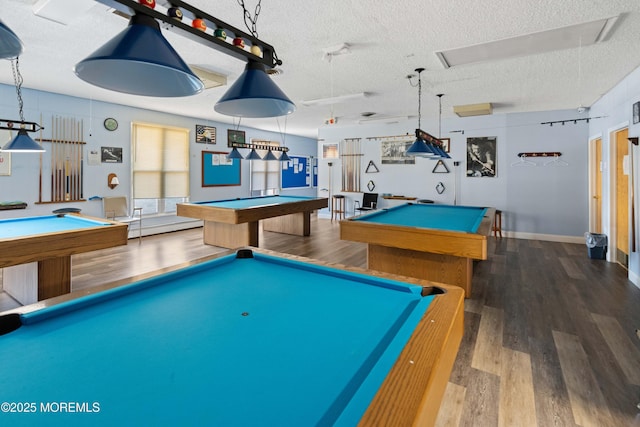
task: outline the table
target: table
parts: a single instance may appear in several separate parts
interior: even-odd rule
[[[201,202],[177,204],[177,215],[204,220],[204,243],[232,249],[245,246],[259,246],[259,221],[262,220],[263,230],[305,236],[310,236],[310,217],[311,211],[323,208],[328,206],[328,198],[322,198],[291,196],[281,196],[280,195]]]
[[[473,260],[487,260],[487,237],[491,230],[495,209],[479,207],[408,203],[362,216],[348,219],[340,222],[340,239],[368,243],[367,258],[369,268],[381,271],[445,283],[462,287],[467,297],[471,295],[473,267]]]
[[[16,218],[0,220],[0,268],[4,268],[2,277],[4,290],[21,303],[26,304],[67,293],[71,291],[71,255],[127,244],[127,225],[107,220],[74,214]]]
[[[12,386],[0,389],[0,402],[34,403],[36,413],[0,413],[2,425],[15,425],[18,420],[40,426],[192,425],[235,426],[389,425],[433,424],[463,335],[463,295],[458,288],[421,281],[401,282],[395,276],[336,266],[255,248],[229,252],[121,286],[100,288],[94,294],[72,299],[73,294],[37,304],[35,311],[6,314],[0,321],[0,378]],[[43,413],[43,409],[59,408],[60,402],[71,402],[76,412]]]

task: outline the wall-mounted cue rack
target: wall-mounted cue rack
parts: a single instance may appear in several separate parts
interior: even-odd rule
[[[521,157],[531,158],[536,157],[559,157],[563,154],[560,152],[521,152],[516,156]]]
[[[83,151],[85,143],[83,139],[83,121],[74,118],[52,117],[51,132],[51,139],[38,138],[37,141],[41,143],[50,143],[46,155],[50,156],[50,165],[48,169],[43,163],[43,155],[40,156],[40,174],[39,203],[53,203],[85,201],[83,191]],[[43,197],[43,184],[50,180],[49,200],[45,199],[46,193]]]

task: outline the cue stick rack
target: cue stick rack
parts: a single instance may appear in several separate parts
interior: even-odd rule
[[[65,117],[52,117],[51,130],[51,139],[46,139],[41,136],[37,141],[41,143],[51,143],[48,151],[49,157],[49,168],[46,168],[41,155],[40,166],[40,182],[39,203],[59,203],[85,201],[83,187],[83,154],[85,142],[83,138],[83,120]],[[46,181],[50,181],[49,200],[45,199],[46,195],[43,196],[43,188]]]
[[[538,166],[538,164],[528,159],[537,158],[547,158],[551,157],[553,159],[543,164],[543,166],[549,166],[553,165],[558,166],[568,166],[568,163],[560,159],[563,153],[559,152],[521,152],[517,154],[520,160],[511,164],[511,166]]]
[[[349,192],[361,192],[360,178],[361,164],[363,155],[361,151],[361,138],[345,138],[340,145],[341,147],[340,157],[342,158],[342,191]]]

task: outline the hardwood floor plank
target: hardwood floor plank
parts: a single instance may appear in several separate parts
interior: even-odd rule
[[[463,413],[460,419],[459,426],[470,427],[494,427],[498,425],[498,414],[500,398],[500,378],[493,374],[482,371],[475,371],[470,377],[466,392]]]
[[[532,376],[531,361],[529,355],[525,353],[506,348],[502,348],[502,357],[500,381],[499,427],[509,427],[517,425],[528,426],[537,426],[536,411]]]
[[[466,388],[450,382],[447,385],[443,399],[443,405],[441,406],[436,420],[435,427],[458,427],[460,424],[460,420],[462,415],[466,393]]]
[[[630,338],[624,332],[621,326],[616,319],[610,316],[606,316],[592,313],[592,316],[597,326],[600,330],[619,366],[630,384],[640,385],[640,351],[634,345]]]
[[[606,402],[594,377],[588,357],[578,337],[564,332],[554,331],[553,336],[558,353],[563,375],[567,388],[571,404],[572,411],[576,424],[585,427],[595,427],[614,426],[613,421],[609,412]]]
[[[481,319],[475,347],[471,364],[473,368],[497,375],[501,373],[503,323],[503,311],[488,306],[484,306]]]

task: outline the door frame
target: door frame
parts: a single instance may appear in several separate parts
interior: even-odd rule
[[[616,134],[624,130],[629,131],[629,121],[625,121],[611,127],[607,130],[608,146],[608,156],[606,172],[609,181],[608,192],[609,193],[608,202],[605,209],[608,211],[608,226],[609,230],[608,237],[608,243],[607,260],[611,262],[617,262],[616,250],[617,246],[617,196],[617,175],[616,171],[617,149]]]
[[[604,220],[604,201],[602,192],[604,184],[604,174],[606,171],[604,157],[604,146],[602,133],[590,137],[588,146],[589,166],[589,228],[590,232],[602,233],[602,231],[605,227]],[[599,196],[596,194],[597,188],[597,180],[599,171],[602,179],[600,190],[601,201],[599,205],[601,210],[598,214],[597,210],[598,204],[593,202],[594,197]],[[596,141],[600,140],[600,161],[597,163],[597,146]],[[600,223],[596,223],[599,217]]]

